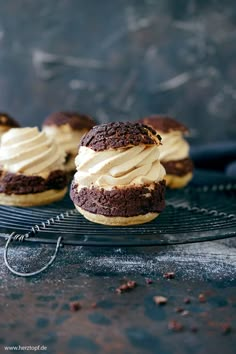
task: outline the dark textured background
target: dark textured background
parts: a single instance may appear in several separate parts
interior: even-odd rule
[[[0,109],[7,111],[26,125],[40,124],[46,115],[53,111],[63,109],[75,109],[95,115],[101,121],[135,119],[154,112],[169,112],[192,127],[197,141],[216,141],[220,139],[233,139],[236,135],[235,113],[236,109],[236,5],[234,0],[148,0],[144,1],[120,0],[115,1],[97,0],[37,0],[0,0]]]

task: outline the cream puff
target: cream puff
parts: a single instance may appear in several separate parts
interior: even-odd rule
[[[121,226],[146,223],[156,218],[165,206],[165,182],[164,178],[165,174],[165,170],[158,159],[161,138],[152,128],[138,123],[124,122],[115,122],[96,126],[82,138],[80,145],[78,154],[75,161],[77,170],[72,183],[70,195],[77,209],[84,217],[93,222],[106,225]]]
[[[58,145],[65,151],[66,157],[64,165],[64,168],[69,175],[75,172],[75,165],[74,160],[77,154],[78,150],[78,146],[83,135],[89,131],[95,124],[94,120],[89,116],[73,112],[57,112],[52,114],[44,121],[42,130],[51,138],[54,138]]]
[[[149,126],[156,130],[157,133],[161,135],[162,139],[162,146],[159,147],[160,153],[160,159],[162,163],[166,170],[166,174],[165,178],[167,186],[171,188],[181,188],[187,185],[193,176],[193,163],[189,156],[189,145],[183,136],[189,132],[186,126],[172,118],[166,116],[160,115],[154,115],[140,120],[140,122]]]
[[[6,113],[0,112],[0,140],[1,142],[2,135],[12,128],[15,128],[20,127],[20,124],[8,114]]]
[[[25,206],[32,206],[48,204],[63,198],[67,190],[67,181],[66,174],[63,169],[64,157],[63,151],[59,148],[55,142],[48,138],[44,132],[41,132],[36,128],[13,128],[3,135],[0,150],[0,204],[4,205]]]

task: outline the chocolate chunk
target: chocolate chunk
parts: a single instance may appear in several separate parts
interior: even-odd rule
[[[70,309],[72,312],[76,312],[80,310],[81,308],[81,304],[78,302],[73,302],[71,303],[70,304]]]
[[[185,304],[190,304],[191,302],[190,298],[185,298],[184,301]]]
[[[66,173],[60,170],[55,171],[51,172],[47,179],[45,179],[39,176],[28,176],[21,174],[16,174],[8,172],[6,173],[2,171],[0,173],[0,193],[4,193],[8,195],[15,194],[19,195],[23,194],[36,193],[44,192],[44,191],[52,189],[60,190],[65,188],[67,184],[67,178]]]
[[[175,320],[170,320],[168,326],[169,329],[176,332],[182,331],[184,327],[183,326],[181,323]]]
[[[141,144],[150,145],[158,144],[161,138],[151,127],[146,126],[142,124],[130,122],[114,122],[100,125],[93,127],[82,139],[79,146],[85,146],[90,148],[95,151],[101,151],[109,149],[114,149],[121,148],[129,146],[136,146]]]
[[[181,307],[176,307],[175,310],[176,313],[181,313],[185,310]]]
[[[176,120],[168,116],[164,115],[151,115],[153,116],[146,117],[138,121],[140,122],[151,127],[161,133],[168,133],[172,131],[180,131],[184,133],[188,133],[188,128],[184,125]]]
[[[73,181],[71,185],[70,197],[75,204],[83,209],[92,213],[110,217],[115,216],[127,217],[140,215],[144,215],[150,212],[155,213],[161,212],[165,206],[165,181],[160,181],[159,183],[155,183],[154,189],[150,190],[149,191],[148,186],[144,185],[143,187],[117,188],[110,190],[101,189],[93,187],[91,188],[82,188],[79,192],[77,184]],[[146,198],[145,194],[149,194],[150,196]]]
[[[225,335],[231,333],[232,329],[231,325],[227,323],[221,325],[222,333],[223,334]]]
[[[154,296],[153,299],[156,304],[161,305],[165,305],[167,303],[168,299],[166,297],[162,296]]]
[[[167,174],[170,175],[183,176],[187,174],[188,173],[192,172],[194,167],[193,164],[192,160],[189,158],[185,158],[185,159],[173,161],[161,161],[161,162],[165,169]]]
[[[124,292],[126,292],[135,288],[137,285],[136,281],[128,280],[130,281],[128,281],[125,283],[119,286],[116,290],[116,292],[120,294]]]
[[[147,280],[146,278],[146,284],[152,284],[153,282],[153,280],[148,278]]]
[[[204,294],[199,294],[199,297],[198,295],[199,302],[204,303],[206,302],[206,298]]]
[[[193,326],[190,328],[191,332],[195,333],[198,332],[198,328],[195,326]]]
[[[86,129],[89,130],[96,124],[95,122],[90,116],[76,112],[56,112],[47,117],[43,124],[43,126],[49,126],[54,125],[59,126],[67,124],[69,124],[73,129],[78,130]]]
[[[168,272],[163,275],[163,277],[167,279],[174,279],[175,277],[175,273],[173,272]]]
[[[20,127],[20,124],[8,114],[6,113],[0,112],[0,126],[6,126],[10,128],[15,128]]]

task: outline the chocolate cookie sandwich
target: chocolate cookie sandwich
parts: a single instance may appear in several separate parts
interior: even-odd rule
[[[51,115],[44,121],[43,126],[43,130],[50,138],[54,138],[61,147],[65,152],[66,156],[64,165],[64,169],[70,174],[75,172],[75,165],[74,160],[77,154],[78,150],[78,146],[83,135],[89,131],[95,124],[94,120],[88,116],[82,114],[71,112],[56,112]]]
[[[141,121],[144,124],[146,124],[156,130],[161,135],[162,139],[162,146],[160,146],[160,159],[162,163],[166,170],[166,174],[165,178],[167,185],[171,188],[180,188],[185,186],[192,179],[193,173],[193,165],[192,161],[189,157],[189,146],[188,142],[184,139],[184,135],[188,133],[188,129],[184,125],[172,118],[165,116],[159,115],[143,118]]]
[[[152,128],[138,123],[120,122],[115,122],[96,126],[82,138],[79,149],[78,155],[75,159],[77,170],[71,186],[71,198],[79,212],[87,219],[94,222],[107,225],[121,226],[146,223],[156,218],[165,206],[165,180],[164,182],[165,171],[159,160],[159,147],[161,138]]]
[[[6,113],[1,113],[0,111],[0,140],[1,142],[2,135],[12,128],[15,128],[20,127],[20,124],[8,114]]]
[[[61,199],[65,194],[67,190],[67,181],[66,174],[63,170],[64,154],[60,149],[55,142],[50,140],[44,132],[39,132],[38,128],[13,128],[3,135],[0,150],[0,204],[6,205],[25,206],[33,206],[47,204]]]

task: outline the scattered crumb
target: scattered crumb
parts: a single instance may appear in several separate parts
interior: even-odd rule
[[[136,281],[133,281],[132,280],[128,281],[128,282],[121,285],[116,289],[116,292],[120,294],[124,292],[126,292],[136,287],[137,285]]]
[[[221,325],[222,333],[223,334],[227,334],[231,333],[232,329],[231,325],[227,323]]]
[[[199,302],[204,303],[206,302],[206,298],[204,294],[199,294],[199,297],[198,295]]]
[[[190,328],[191,332],[195,333],[198,332],[198,328],[195,326],[193,326]]]
[[[93,308],[97,308],[97,303],[95,302],[91,304],[92,309]]]
[[[175,310],[176,313],[181,313],[185,310],[181,307],[176,307]]]
[[[133,289],[131,288],[135,288],[137,284],[136,285],[136,281],[133,281],[131,280],[127,282],[127,284],[128,288]]]
[[[154,296],[153,299],[156,304],[161,305],[165,305],[167,303],[168,299],[166,297],[162,296]]]
[[[168,272],[163,275],[163,277],[167,279],[174,279],[175,277],[175,273],[173,272]]]
[[[190,312],[186,310],[185,310],[181,312],[181,315],[184,316],[188,316]]]
[[[184,299],[184,303],[186,304],[190,304],[191,302],[190,297],[189,299],[188,297]]]
[[[153,282],[153,280],[151,279],[146,279],[146,284],[152,284]]]
[[[181,323],[175,320],[170,320],[168,324],[168,329],[176,332],[182,331],[184,327],[183,326]]]
[[[81,309],[81,304],[78,302],[71,302],[70,305],[70,310],[73,312],[75,312]]]

